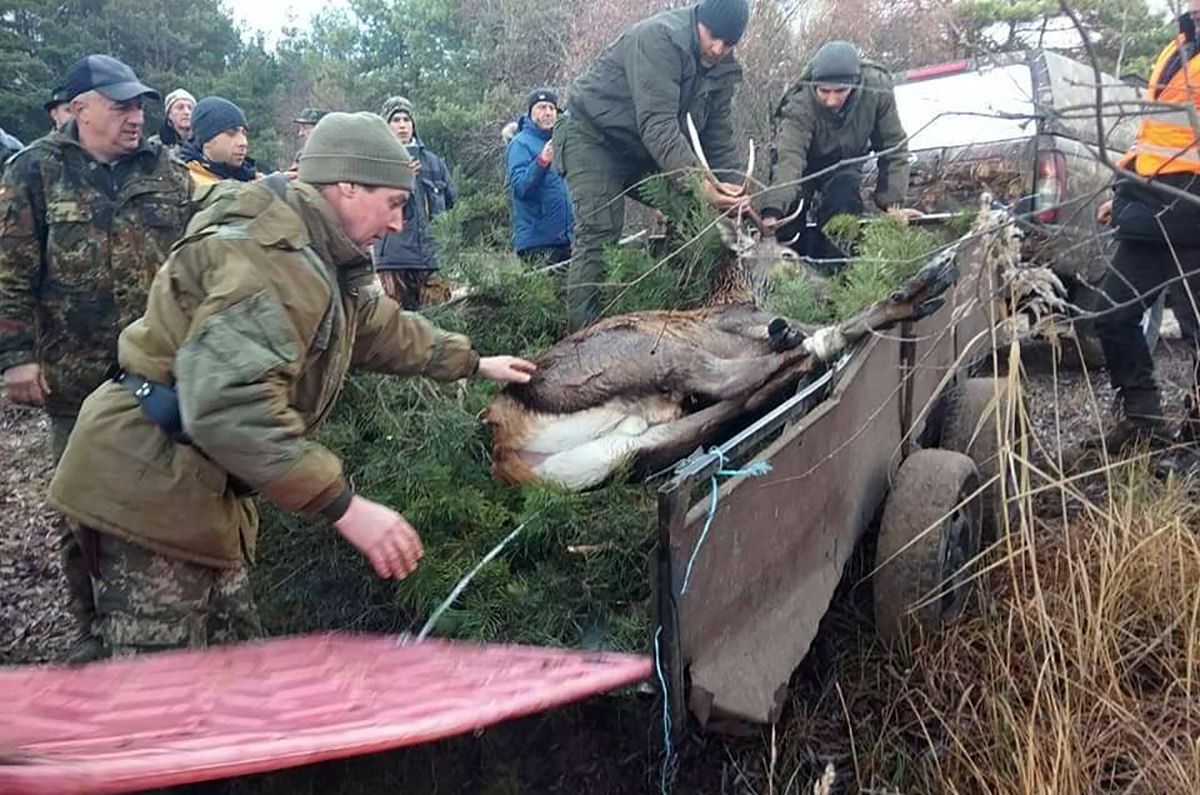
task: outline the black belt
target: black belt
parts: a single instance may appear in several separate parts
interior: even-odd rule
[[[119,370],[112,380],[128,389],[138,401],[144,415],[158,426],[174,441],[181,444],[191,445],[191,440],[183,429],[177,394],[174,387],[150,381],[124,370]]]
[[[177,395],[175,387],[150,381],[123,370],[119,370],[112,380],[128,389],[138,401],[144,415],[158,426],[175,442],[184,445],[191,446],[203,455],[203,451],[194,445],[191,439],[183,430]],[[231,474],[227,473],[228,486],[235,496],[244,497],[258,493],[252,488]]]

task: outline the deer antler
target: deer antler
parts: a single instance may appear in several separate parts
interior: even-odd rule
[[[706,178],[711,181],[717,190],[729,196],[737,195],[725,189],[721,180],[717,178],[711,167],[703,150],[698,131],[689,112],[686,116],[686,122],[693,149]],[[753,147],[750,155],[753,157]]]
[[[718,191],[727,196],[744,195],[751,180],[756,161],[756,150],[753,138],[749,139],[749,153],[747,165],[741,189],[736,193],[726,189],[723,182],[715,175],[703,150],[698,131],[690,112],[685,117],[689,135],[694,152],[706,177]],[[752,221],[761,233],[767,233],[762,217],[749,204],[739,207],[739,216],[744,215]],[[795,212],[780,221],[777,226],[783,225],[799,217],[805,207],[802,199]]]

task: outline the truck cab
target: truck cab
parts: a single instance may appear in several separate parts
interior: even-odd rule
[[[1030,50],[933,65],[896,75],[896,104],[908,135],[912,170],[908,204],[928,213],[951,212],[974,206],[982,188],[1012,207],[1025,232],[1022,259],[1050,266],[1071,284],[1074,292],[1084,285],[1094,285],[1103,274],[1112,246],[1112,230],[1098,226],[1095,211],[1106,198],[1114,174],[1104,160],[1115,163],[1134,141],[1142,94],[1140,88],[1103,73],[1098,91],[1092,67],[1051,51]]]

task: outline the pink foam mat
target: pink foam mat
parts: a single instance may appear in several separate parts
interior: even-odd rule
[[[326,634],[277,639],[200,651],[180,651],[74,667],[0,667],[0,793],[114,793],[229,777],[414,745],[461,734],[649,679],[652,661],[641,656],[547,648],[437,641],[401,646],[391,637]]]

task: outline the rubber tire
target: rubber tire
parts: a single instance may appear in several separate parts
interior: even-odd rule
[[[885,643],[897,642],[916,626],[932,632],[958,617],[965,605],[971,581],[971,562],[978,557],[980,546],[980,500],[967,498],[978,489],[979,477],[972,459],[959,452],[928,448],[911,454],[901,465],[885,505],[876,549],[873,585],[876,628]],[[944,591],[942,596],[923,605],[930,595]]]
[[[1000,459],[996,434],[996,415],[998,404],[994,397],[1001,392],[997,378],[967,378],[958,384],[949,400],[939,445],[943,449],[966,454],[974,461],[981,484],[996,478],[1000,468]],[[982,522],[982,538],[987,544],[998,538],[1002,521],[1000,481],[996,479],[981,494]]]

